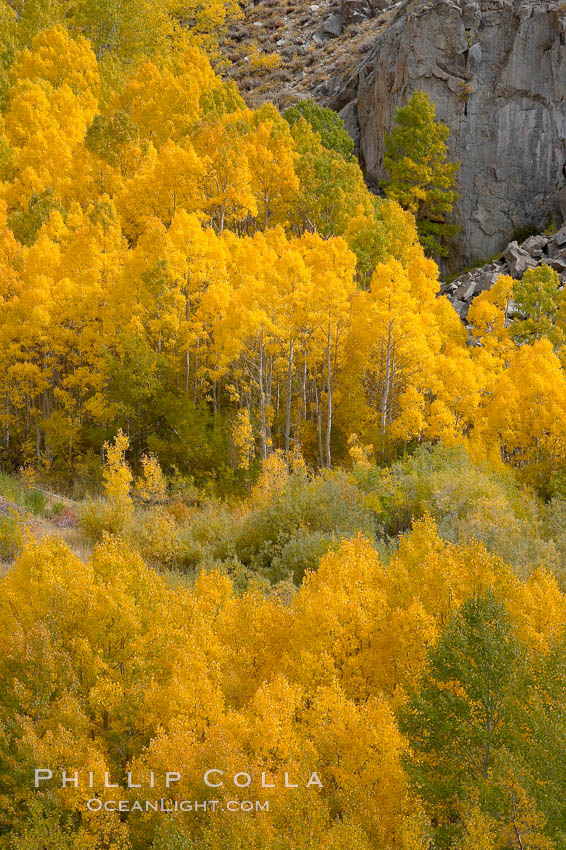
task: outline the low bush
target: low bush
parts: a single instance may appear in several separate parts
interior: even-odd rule
[[[24,496],[24,505],[31,513],[37,516],[42,516],[45,512],[47,503],[47,499],[44,493],[36,489],[28,489]]]
[[[123,512],[117,510],[109,500],[103,497],[89,497],[81,506],[79,514],[79,525],[87,540],[92,543],[97,543],[101,541],[105,533],[119,535],[124,532],[126,524]]]
[[[373,513],[366,508],[364,494],[344,471],[337,471],[310,479],[303,472],[290,476],[286,489],[275,496],[271,502],[248,514],[240,524],[235,545],[237,558],[247,566],[268,573],[272,580],[280,580],[290,571],[297,582],[301,580],[305,570],[316,566],[316,554],[326,552],[332,541],[354,536],[361,532],[371,538],[376,534]]]
[[[177,527],[174,517],[166,510],[162,508],[156,508],[152,510],[136,512],[132,520],[125,530],[124,536],[131,542],[133,548],[141,555],[145,562],[153,566],[172,569],[177,563],[179,552],[179,542],[177,536]]]
[[[236,557],[235,544],[238,523],[238,519],[223,503],[211,501],[200,508],[192,510],[190,521],[179,531],[179,560],[181,568],[187,570],[196,569],[202,562],[223,561],[230,560]]]
[[[407,533],[414,521],[428,514],[435,518],[440,536],[450,542],[465,544],[478,541],[513,566],[520,576],[528,575],[537,565],[560,571],[560,553],[552,538],[558,531],[560,520],[555,523],[550,534],[551,520],[547,520],[545,532],[541,516],[541,503],[528,491],[520,487],[510,470],[494,470],[486,464],[474,462],[463,447],[452,448],[439,445],[421,447],[408,458],[384,470],[376,467],[354,470],[354,475],[359,485],[367,494],[390,544],[401,533]]]
[[[317,530],[313,531],[299,529],[296,535],[289,540],[283,547],[280,554],[274,557],[272,563],[272,580],[278,582],[292,579],[295,585],[300,585],[306,572],[316,570],[320,560],[333,545],[338,545],[338,538],[333,534]]]
[[[11,561],[19,554],[23,546],[25,534],[25,525],[20,515],[14,509],[7,514],[0,516],[0,559],[6,561]]]
[[[21,483],[11,475],[3,471],[0,471],[0,497],[17,504],[22,504],[24,495]]]

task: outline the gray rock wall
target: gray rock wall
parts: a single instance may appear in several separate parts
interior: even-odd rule
[[[560,219],[566,182],[566,4],[564,0],[407,0],[397,4],[395,20],[379,35],[371,57],[360,74],[357,103],[361,154],[370,180],[379,181],[383,176],[383,136],[389,131],[397,106],[404,104],[414,90],[424,89],[435,103],[438,117],[451,129],[451,157],[462,162],[457,184],[461,196],[455,216],[462,230],[451,265],[455,268],[478,258],[491,257],[501,250],[519,227],[544,228],[549,213]]]

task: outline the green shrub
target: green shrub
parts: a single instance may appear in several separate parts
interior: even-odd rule
[[[21,483],[4,471],[0,471],[0,496],[9,501],[19,504],[23,504],[23,489]]]
[[[213,563],[205,565],[206,571],[215,570],[225,575],[231,580],[235,594],[239,596],[244,594],[253,586],[263,586],[266,591],[270,588],[270,583],[266,580],[258,576],[256,572],[245,566],[235,558],[227,561]]]
[[[64,512],[65,508],[62,502],[54,502],[50,508],[49,513],[51,517],[59,517]]]
[[[223,561],[233,559],[235,555],[235,544],[237,524],[237,519],[228,509],[226,505],[218,502],[211,501],[199,509],[194,510],[191,514],[191,519],[179,533],[179,560],[181,568],[188,570],[194,569],[205,561]]]
[[[34,489],[30,489],[25,493],[24,500],[24,505],[30,512],[37,516],[43,515],[45,511],[47,502],[45,494],[38,490]]]
[[[90,497],[81,505],[79,513],[79,526],[89,542],[97,543],[102,540],[104,533],[119,535],[124,531],[125,525],[123,512],[117,511],[109,501],[102,497]]]
[[[303,474],[291,475],[286,490],[266,506],[252,512],[242,520],[236,539],[236,555],[243,564],[267,572],[274,581],[284,577],[284,570],[290,570],[297,581],[301,581],[305,569],[315,567],[317,562],[316,553],[324,553],[334,539],[351,537],[361,532],[370,537],[374,537],[375,525],[372,513],[366,508],[364,495],[347,474],[340,470],[310,479]]]
[[[337,542],[336,536],[327,532],[299,529],[298,533],[283,546],[281,554],[274,557],[272,563],[272,580],[278,582],[291,579],[296,585],[300,585],[306,572],[316,569],[322,556]]]
[[[22,519],[16,511],[11,511],[6,515],[0,516],[0,559],[7,561],[13,560],[20,552],[24,543],[25,529]]]
[[[365,495],[345,472],[337,471],[310,479],[303,473],[292,474],[284,491],[275,495],[269,503],[242,515],[237,511],[232,511],[224,504],[212,501],[191,513],[191,518],[179,532],[179,567],[187,572],[201,568],[219,568],[227,564],[239,564],[247,570],[251,570],[257,581],[259,575],[274,582],[291,578],[300,584],[306,570],[315,569],[320,558],[334,542],[343,537],[351,537],[360,532],[372,537],[375,530],[374,514],[365,507]]]
[[[429,514],[436,520],[440,536],[451,542],[466,544],[477,540],[512,566],[520,576],[526,576],[539,564],[554,570],[560,565],[556,547],[548,535],[543,534],[540,518],[540,504],[533,495],[521,489],[510,470],[495,471],[486,464],[473,462],[463,447],[453,448],[438,445],[420,447],[413,455],[385,470],[374,467],[369,470],[355,470],[354,474],[360,486],[366,491],[390,541],[410,528],[413,520]]]
[[[179,542],[177,536],[177,527],[174,517],[163,508],[154,508],[154,509],[137,511],[125,531],[125,535],[146,562],[151,565],[170,569],[176,565],[179,552]]]
[[[385,470],[374,467],[368,470],[358,469],[353,472],[360,487],[373,496],[372,503],[388,535],[394,536],[409,529],[414,519],[430,514],[436,519],[465,517],[480,500],[502,498],[507,501],[517,495],[518,491],[511,474],[499,475],[486,466],[474,464],[463,447],[450,448],[442,445],[421,447],[407,459],[397,462]]]

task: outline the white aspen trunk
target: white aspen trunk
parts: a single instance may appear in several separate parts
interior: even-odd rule
[[[322,427],[322,412],[320,408],[318,389],[316,382],[314,383],[315,393],[315,403],[317,423],[318,449],[319,459],[318,457],[319,468],[322,468],[324,464],[323,457]]]
[[[185,393],[189,393],[190,367],[190,351],[188,342],[187,340],[187,345],[185,361]],[[187,285],[185,291],[185,319],[188,325],[190,318],[190,276],[187,274]]]
[[[386,346],[386,363],[384,385],[381,408],[381,420],[383,435],[385,434],[387,424],[391,374],[391,322],[388,329],[388,334]]]
[[[261,339],[259,347],[259,360],[258,379],[259,389],[260,411],[260,441],[261,455],[264,460],[267,456],[267,444],[266,421],[266,412],[265,397],[264,382],[263,343]]]
[[[291,336],[289,343],[288,362],[287,385],[286,408],[285,433],[285,450],[288,456],[290,448],[291,416],[291,404],[292,382],[293,359],[294,347],[294,341]]]
[[[332,407],[333,403],[332,392],[331,359],[331,347],[330,326],[329,324],[327,335],[327,408],[326,439],[326,464],[327,468],[331,469],[331,439],[332,417],[333,411]]]

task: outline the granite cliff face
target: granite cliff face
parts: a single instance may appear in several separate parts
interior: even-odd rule
[[[562,0],[412,0],[396,4],[394,18],[378,37],[358,76],[357,103],[350,103],[343,112],[350,128],[359,132],[360,151],[369,179],[379,181],[383,176],[384,134],[390,129],[396,107],[405,103],[413,91],[423,88],[435,103],[438,116],[451,130],[451,156],[462,162],[458,178],[460,198],[455,215],[461,230],[458,249],[450,264],[456,268],[473,259],[493,256],[507,244],[516,230],[523,227],[544,228],[550,213],[558,225],[566,218],[566,2]]]

